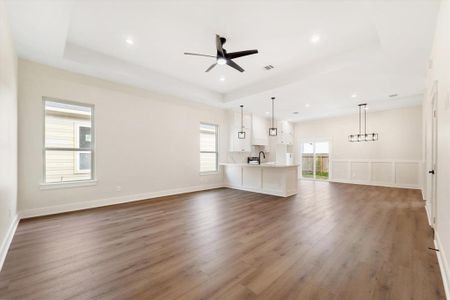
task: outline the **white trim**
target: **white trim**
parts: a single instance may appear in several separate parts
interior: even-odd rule
[[[116,197],[100,199],[96,200],[79,202],[75,203],[45,207],[40,208],[23,210],[18,213],[21,219],[55,214],[80,210],[112,205],[117,204],[149,199],[160,197],[180,194],[200,191],[224,187],[223,184],[209,184],[211,185],[206,185],[173,189],[161,191],[138,194],[128,195]]]
[[[12,241],[19,222],[20,220],[19,216],[16,214],[7,231],[5,237],[1,243],[0,248],[0,272],[2,268],[4,263],[10,246]]]
[[[431,222],[431,218],[430,211],[426,204],[425,203],[425,207],[424,205],[425,209],[427,218],[429,226],[432,227],[433,227],[432,223]]]
[[[242,186],[230,185],[225,185],[224,187],[232,189],[234,189],[246,191],[260,194],[265,195],[270,195],[282,197],[289,197],[289,196],[297,194],[297,191],[288,191],[285,193],[281,192],[283,191],[265,189],[251,188]]]
[[[41,183],[40,185],[40,189],[43,190],[55,189],[74,188],[79,187],[94,186],[97,184],[97,180],[93,179],[95,180],[86,180],[72,181],[52,183]]]
[[[434,245],[435,243],[435,248],[440,250],[436,252],[440,269],[441,274],[445,292],[447,300],[448,299],[450,299],[449,280],[450,271],[447,258],[446,257],[445,253],[446,253],[440,241],[439,235],[437,231],[435,231],[435,238]]]
[[[216,171],[211,171],[199,172],[199,176],[217,175],[220,175],[221,173],[219,169]]]
[[[401,184],[397,184],[383,183],[358,180],[354,180],[336,179],[330,179],[327,181],[331,182],[340,183],[352,184],[363,185],[373,186],[390,187],[398,188],[413,189],[421,189],[415,185]]]

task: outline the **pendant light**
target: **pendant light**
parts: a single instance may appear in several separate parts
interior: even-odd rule
[[[240,104],[241,112],[241,128],[239,132],[238,133],[238,139],[245,139],[246,134],[244,130],[243,119],[243,107],[245,106],[241,105]]]
[[[378,133],[367,133],[367,105],[368,104],[364,103],[358,105],[359,109],[359,133],[357,134],[352,134],[348,136],[349,143],[350,142],[362,142],[377,141],[378,139]],[[361,122],[362,116],[362,110],[364,113],[364,132],[363,134],[361,130],[362,120]]]
[[[269,129],[269,136],[277,136],[277,128],[275,127],[274,120],[274,103],[275,97],[271,97],[272,105],[272,112],[271,127]]]

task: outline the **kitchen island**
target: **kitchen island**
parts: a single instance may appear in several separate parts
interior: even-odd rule
[[[266,194],[274,195],[283,197],[287,197],[297,193],[298,173],[298,164],[293,164],[289,165],[273,163],[252,164],[238,163],[220,163],[224,168],[225,185],[231,188]]]

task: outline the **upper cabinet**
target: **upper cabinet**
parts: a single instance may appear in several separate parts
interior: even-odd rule
[[[252,145],[261,145],[265,146],[269,144],[268,133],[269,123],[267,119],[254,115],[252,117]]]
[[[278,137],[277,143],[280,144],[292,145],[294,141],[294,129],[293,124],[287,121],[279,121],[277,122],[278,134],[277,133]]]
[[[278,121],[276,125],[278,129],[278,133],[276,137],[269,138],[268,133],[270,125],[270,121],[266,118],[248,114],[244,114],[243,121],[244,132],[246,133],[245,139],[238,139],[238,133],[241,129],[241,114],[238,112],[230,112],[229,117],[230,124],[229,129],[230,129],[229,136],[230,136],[229,151],[234,152],[251,152],[251,145],[267,146],[265,151],[271,151],[273,147],[271,146],[277,144],[292,145],[294,141],[294,128],[293,124],[287,121]]]

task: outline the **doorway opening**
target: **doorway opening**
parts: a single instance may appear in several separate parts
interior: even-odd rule
[[[303,141],[301,144],[301,177],[306,179],[325,180],[329,180],[329,167],[330,145],[330,141]]]

